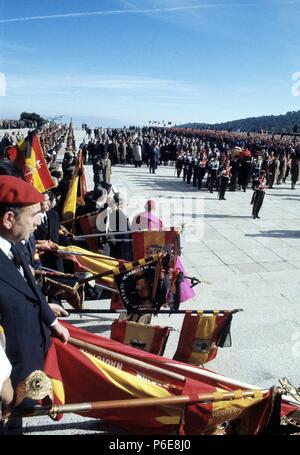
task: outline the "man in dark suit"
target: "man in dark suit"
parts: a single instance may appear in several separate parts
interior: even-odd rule
[[[34,233],[35,240],[50,240],[58,245],[60,239],[59,238],[60,221],[59,216],[56,210],[50,208],[50,200],[49,193],[43,193],[44,197],[44,200],[41,204],[41,223],[37,228]],[[54,254],[50,253],[44,253],[41,257],[41,262],[43,266],[59,271],[63,271],[63,267],[62,263],[61,258],[57,258]]]
[[[43,196],[34,187],[18,178],[9,176],[0,176],[0,319],[6,335],[6,354],[12,365],[11,381],[13,389],[31,373],[38,369],[43,370],[45,353],[50,345],[50,331],[64,342],[68,341],[69,333],[57,320],[40,290],[36,285],[32,271],[29,266],[27,256],[21,241],[27,240],[40,223],[40,204],[43,200]],[[10,419],[6,425],[0,424],[0,434],[16,434],[21,433],[22,419]],[[22,404],[23,409],[33,404],[24,400]]]
[[[48,192],[44,192],[44,200],[41,204],[41,224],[37,228],[34,233],[34,237],[36,241],[41,240],[50,240],[58,245],[60,240],[59,237],[60,221],[58,213],[54,209],[50,209],[50,196]],[[44,252],[40,257],[41,265],[44,267],[62,272],[64,271],[63,263],[63,259],[57,256],[51,252]],[[60,304],[60,299],[54,295],[53,296],[49,290],[48,297],[48,301]]]

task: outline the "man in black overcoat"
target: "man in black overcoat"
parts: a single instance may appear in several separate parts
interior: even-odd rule
[[[29,184],[16,177],[1,175],[0,180],[0,314],[1,324],[4,330],[6,339],[6,354],[12,365],[11,381],[14,388],[31,373],[36,370],[43,370],[44,364],[44,356],[50,344],[50,331],[64,342],[68,342],[69,332],[59,323],[40,290],[36,285],[32,270],[29,266],[28,257],[21,242],[29,238],[41,221],[40,212],[40,204],[43,200],[43,195]],[[10,419],[7,424],[0,423],[0,434],[19,434],[22,430],[22,419]],[[30,404],[25,399],[22,404],[23,409]]]

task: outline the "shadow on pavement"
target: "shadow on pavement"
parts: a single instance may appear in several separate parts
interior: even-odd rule
[[[268,231],[264,231],[258,234],[245,234],[246,237],[265,237],[284,238],[300,238],[300,229],[299,231],[285,230],[270,230]]]
[[[48,425],[26,426],[23,431],[24,434],[37,433],[50,433],[56,431],[60,432],[66,430],[82,430],[86,432],[99,432],[107,434],[129,434],[124,430],[113,426],[101,420],[97,419],[92,419],[87,421],[79,422],[60,423]]]

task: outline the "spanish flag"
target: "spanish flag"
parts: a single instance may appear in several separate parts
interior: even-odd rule
[[[132,234],[133,242],[133,256],[134,260],[136,260],[149,256],[153,253],[153,249],[159,249],[163,248],[167,245],[171,244],[174,249],[174,265],[176,261],[177,252],[177,248],[179,240],[179,234],[173,227],[169,230],[161,231],[162,230],[157,231],[151,230],[147,231],[135,232]]]
[[[62,219],[65,221],[70,221],[75,218],[75,216],[77,205],[77,195],[79,179],[78,173],[78,169],[75,169],[75,171],[72,179],[70,183],[69,189],[67,195],[63,208],[62,215]]]
[[[87,187],[85,175],[85,170],[84,166],[82,150],[80,150],[78,155],[77,162],[78,173],[79,179],[78,183],[77,196],[77,205],[85,205],[85,200],[84,198],[87,192]]]
[[[216,311],[210,314],[204,314],[203,311],[198,311],[196,315],[187,310],[182,326],[178,344],[174,359],[183,362],[196,365],[202,365],[214,359],[217,356],[218,346],[224,346],[228,339],[230,342],[227,346],[231,346],[230,329],[233,314],[229,311],[220,312]]]
[[[65,259],[70,260],[74,263],[74,267],[76,271],[80,271],[89,272],[93,274],[98,274],[111,271],[111,274],[102,278],[98,280],[100,284],[103,284],[110,287],[114,287],[114,269],[119,265],[119,261],[113,258],[103,255],[98,254],[94,254],[88,250],[73,245],[65,247],[60,245],[58,248],[59,250],[63,250],[71,253],[68,255],[66,255]],[[72,252],[80,254],[78,255],[72,255]]]
[[[112,325],[111,330],[111,339],[127,345],[135,347],[144,351],[159,355],[163,355],[169,334],[172,329],[171,327],[161,327],[157,325],[143,324],[125,320],[119,321],[120,320],[115,320]]]
[[[172,384],[156,372],[151,371],[151,378],[147,372],[142,373],[138,367],[109,358],[109,354],[100,355],[90,347],[84,350],[61,342],[57,339],[53,339],[53,343],[46,355],[45,372],[52,381],[55,404],[85,403],[89,402],[146,398],[170,398],[182,395],[189,396],[197,401],[198,394],[208,394],[213,396],[212,400],[189,405],[177,404],[159,405],[135,408],[133,412],[126,407],[107,410],[91,410],[82,416],[102,419],[123,428],[132,434],[176,434],[187,435],[216,434],[220,426],[225,423],[234,422],[230,429],[241,434],[257,434],[263,431],[267,424],[273,411],[272,400],[272,390],[265,394],[258,390],[253,391],[253,398],[244,398],[241,390],[210,378],[195,377],[194,373],[185,372],[185,381],[178,384],[171,379]],[[113,352],[117,352],[132,358],[173,371],[172,365],[180,367],[181,363],[152,354],[85,331],[68,324],[61,322],[69,331],[72,337]],[[223,393],[229,390],[235,392],[232,400],[223,400]]]
[[[81,149],[78,155],[73,177],[70,183],[69,189],[63,209],[62,216],[63,220],[66,221],[73,220],[75,217],[76,209],[78,205],[85,205],[84,197],[86,193],[86,181],[85,177],[83,159],[82,153]]]
[[[24,173],[26,181],[34,186],[39,191],[42,193],[54,187],[55,186],[50,174],[40,143],[37,133],[29,133],[26,139],[22,140],[14,147],[9,150],[10,159],[20,166]]]

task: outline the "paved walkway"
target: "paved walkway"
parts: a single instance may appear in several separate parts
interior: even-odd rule
[[[263,387],[272,387],[278,379],[286,375],[294,385],[299,386],[300,328],[300,312],[298,308],[300,292],[300,215],[299,210],[300,186],[291,192],[289,182],[267,191],[260,220],[252,220],[250,203],[252,190],[245,192],[226,193],[226,201],[218,201],[216,193],[212,195],[205,190],[199,192],[174,176],[174,168],[161,166],[155,175],[150,175],[146,166],[136,170],[133,166],[114,166],[112,181],[122,194],[127,193],[130,214],[138,213],[147,199],[156,198],[164,216],[169,202],[173,200],[174,204],[170,220],[162,216],[167,226],[171,220],[174,225],[185,225],[182,241],[182,259],[188,273],[209,282],[196,287],[197,298],[181,305],[181,309],[227,309],[242,308],[244,312],[234,315],[232,326],[232,347],[220,349],[217,359],[206,365],[212,370],[233,378]],[[92,322],[86,319],[78,325],[88,327],[102,335],[109,336],[110,323],[106,322]],[[156,324],[172,326],[180,330],[183,316],[159,316],[153,320]],[[74,432],[94,431],[96,423],[90,420],[91,428],[83,419],[68,416],[68,434],[73,427],[70,420],[82,423],[84,429],[78,430],[79,423]],[[176,349],[179,333],[172,331],[164,355],[172,357]],[[92,188],[92,167],[87,165],[88,187]],[[88,302],[89,307],[99,307],[99,303]],[[76,135],[81,141],[83,132],[77,131]],[[108,307],[109,303],[101,301],[101,306]]]

